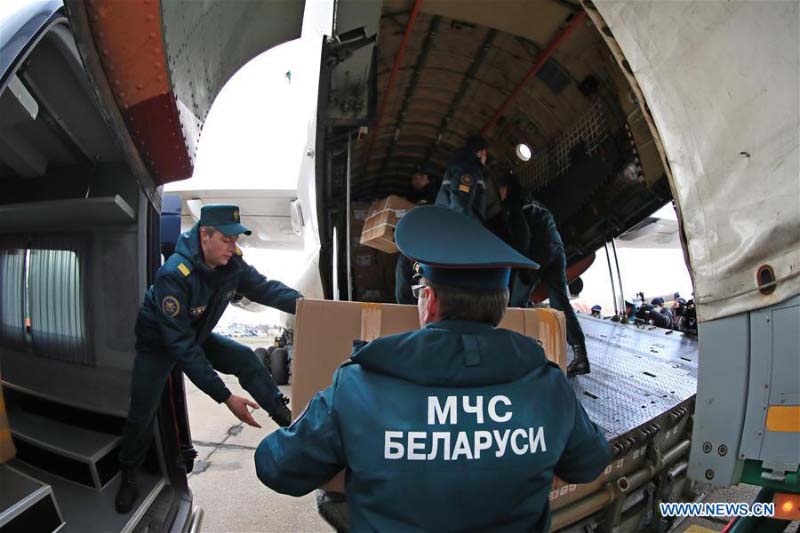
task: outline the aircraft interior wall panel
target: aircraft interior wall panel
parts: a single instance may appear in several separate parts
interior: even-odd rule
[[[95,236],[95,255],[93,259],[94,271],[90,285],[90,307],[94,316],[96,352],[99,366],[127,370],[132,369],[135,341],[134,328],[141,296],[138,291],[136,261],[136,233],[132,229],[124,232],[98,232]]]

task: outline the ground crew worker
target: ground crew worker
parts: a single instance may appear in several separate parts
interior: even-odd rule
[[[297,496],[309,493],[345,468],[351,531],[434,531],[483,530],[548,531],[550,519],[549,494],[554,474],[569,483],[586,483],[596,478],[611,460],[606,438],[589,419],[560,368],[547,360],[537,340],[497,327],[507,308],[510,267],[535,268],[536,264],[495,237],[475,219],[437,206],[423,206],[406,213],[396,228],[396,242],[402,253],[418,262],[421,278],[416,286],[421,329],[356,345],[350,359],[335,372],[332,385],[316,395],[300,417],[288,428],[278,430],[264,439],[255,452],[256,472],[263,483],[278,492]]]
[[[267,279],[244,261],[236,244],[239,235],[252,233],[240,223],[239,208],[234,205],[207,205],[202,208],[200,221],[188,232],[181,235],[174,253],[158,271],[154,284],[148,289],[136,323],[136,354],[132,375],[130,409],[123,432],[119,455],[122,474],[121,485],[114,504],[119,512],[129,512],[138,495],[134,471],[144,459],[152,433],[152,424],[167,378],[176,364],[195,385],[219,403],[224,403],[238,419],[252,426],[260,427],[247,408],[263,407],[280,426],[288,425],[292,418],[287,403],[268,370],[257,358],[252,350],[219,334],[211,333],[231,299],[238,293],[253,301],[291,313],[295,312],[296,300],[303,295],[277,281]],[[258,403],[231,393],[215,371],[236,375],[241,385]]]
[[[431,178],[431,174],[426,165],[419,164],[414,167],[412,175],[404,195],[409,201],[418,205],[433,204],[438,190],[434,187],[434,183]]]
[[[455,153],[444,175],[442,183],[436,198],[435,204],[447,207],[453,210],[476,218],[482,222],[486,222],[487,200],[485,178],[485,166],[488,159],[488,143],[482,136],[476,135],[468,138],[466,145]]]
[[[566,273],[566,262],[564,245],[552,214],[542,205],[534,201],[523,207],[523,214],[530,232],[531,239],[529,248],[525,255],[541,264],[541,270],[534,272],[519,271],[512,285],[510,307],[526,307],[530,305],[529,301],[532,290],[542,281],[547,287],[550,306],[563,312],[566,320],[568,342],[572,348],[574,357],[567,369],[568,377],[590,373],[590,366],[586,348],[585,337],[575,312],[569,300]]]
[[[418,163],[415,167],[406,191],[405,196],[409,201],[418,205],[425,205],[434,203],[437,192],[427,166]],[[415,304],[416,300],[411,293],[411,283],[413,275],[413,262],[401,254],[397,254],[397,259],[395,271],[395,299],[397,304]]]
[[[651,300],[651,304],[655,309],[659,313],[665,318],[658,321],[657,326],[669,329],[674,328],[674,315],[671,309],[665,306],[664,298],[660,297],[657,297]]]

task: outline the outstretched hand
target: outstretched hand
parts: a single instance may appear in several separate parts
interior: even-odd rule
[[[232,394],[225,402],[226,405],[233,414],[241,421],[253,427],[260,428],[262,427],[253,417],[248,408],[249,407],[256,409],[260,408],[258,404],[253,401],[243,397],[234,395]]]

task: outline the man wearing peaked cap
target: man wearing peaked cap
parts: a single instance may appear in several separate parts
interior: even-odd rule
[[[181,235],[174,253],[157,272],[155,282],[147,290],[135,327],[137,352],[132,375],[130,407],[120,446],[121,483],[115,502],[118,512],[129,512],[138,496],[135,471],[144,459],[152,433],[152,424],[167,379],[174,367],[179,368],[199,388],[219,403],[224,403],[238,419],[252,426],[260,427],[248,409],[263,407],[280,426],[288,425],[292,418],[287,403],[268,370],[257,358],[251,349],[212,331],[232,298],[239,294],[253,301],[293,314],[301,294],[278,281],[267,279],[244,261],[237,245],[239,234],[251,235],[251,231],[242,224],[238,205],[207,205],[202,208],[199,222],[188,232]],[[237,376],[241,385],[258,403],[231,393],[216,371]]]
[[[435,201],[436,205],[440,205],[461,213],[475,217],[483,222],[487,221],[487,214],[486,173],[485,166],[488,160],[488,142],[481,135],[473,135],[467,139],[464,147],[454,153],[445,173]]]
[[[238,206],[234,205],[213,204],[204,206],[201,208],[201,217],[198,226],[213,227],[226,236],[233,237],[243,234],[248,236],[253,233],[240,222],[240,212]]]
[[[399,221],[395,236],[400,251],[419,263],[418,304],[421,329],[357,344],[349,360],[335,372],[332,385],[315,396],[303,414],[290,427],[278,430],[263,440],[255,453],[256,472],[263,483],[279,492],[297,496],[310,492],[332,478],[341,468],[346,470],[347,500],[351,531],[548,531],[550,522],[549,495],[554,474],[569,483],[588,483],[601,474],[611,458],[607,441],[586,414],[561,369],[547,360],[541,346],[529,337],[497,327],[507,308],[509,268],[534,268],[538,265],[510,248],[473,219],[443,207],[425,206],[413,209]]]

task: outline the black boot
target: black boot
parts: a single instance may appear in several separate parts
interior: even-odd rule
[[[573,346],[574,358],[567,368],[567,377],[573,377],[579,375],[584,375],[590,373],[590,364],[587,356],[586,347],[583,345]]]
[[[124,514],[130,512],[138,497],[138,489],[136,481],[136,475],[134,469],[121,468],[121,483],[115,499],[116,512]]]
[[[270,417],[281,427],[286,427],[290,425],[292,420],[292,415],[291,411],[287,406],[289,402],[289,398],[285,396],[281,396],[274,411],[270,413]]]

